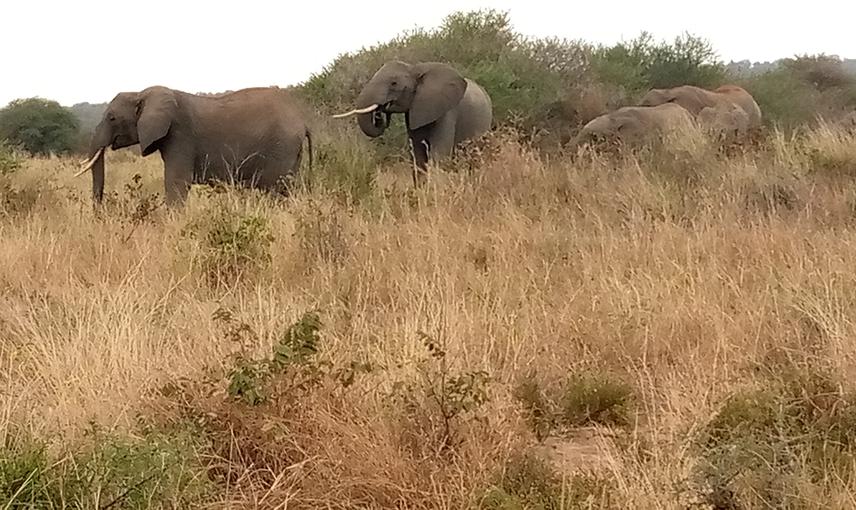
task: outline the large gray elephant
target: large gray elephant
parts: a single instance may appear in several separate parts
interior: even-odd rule
[[[342,118],[356,115],[361,130],[369,137],[377,137],[383,134],[389,124],[391,113],[404,113],[414,161],[414,182],[417,186],[424,178],[429,160],[435,162],[452,154],[455,145],[465,140],[480,136],[491,128],[492,118],[492,102],[486,91],[475,82],[462,76],[457,70],[445,63],[429,62],[412,65],[401,61],[392,61],[383,65],[364,86],[356,101],[354,110],[333,117]]]
[[[630,145],[662,140],[667,136],[692,132],[696,127],[695,120],[687,110],[680,106],[670,103],[651,107],[635,106],[624,107],[597,117],[586,124],[581,130],[574,141],[572,147],[593,142],[619,142]]]
[[[160,86],[154,86],[139,92],[121,92],[110,102],[92,137],[88,160],[82,163],[80,174],[92,169],[93,199],[101,204],[104,187],[104,153],[107,147],[116,150],[138,144],[144,157],[159,150],[164,164],[165,201],[168,206],[183,206],[192,183],[209,183],[219,180],[267,190],[286,191],[284,180],[297,171],[302,157],[303,141],[307,138],[310,167],[312,156],[311,135],[298,103],[284,90],[276,88],[251,88],[214,96],[199,96]]]
[[[714,90],[709,90],[695,86],[685,85],[677,87],[660,89],[652,89],[645,94],[638,105],[643,106],[655,106],[667,103],[674,103],[683,107],[696,117],[706,106],[715,108],[734,104],[743,109],[749,117],[749,130],[756,130],[762,127],[762,116],[760,108],[750,93],[741,87],[734,85],[723,85]]]

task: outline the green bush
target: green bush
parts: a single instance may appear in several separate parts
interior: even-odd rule
[[[623,426],[630,423],[630,405],[633,397],[632,388],[623,382],[599,375],[575,374],[566,382],[560,403],[562,421],[569,426],[578,426],[596,423],[598,424]]]
[[[820,99],[820,93],[786,69],[777,69],[766,73],[743,80],[740,84],[753,95],[761,110],[766,124],[787,130],[812,121],[817,113],[817,104]]]
[[[210,286],[230,285],[268,266],[271,261],[270,247],[274,239],[267,218],[261,215],[238,210],[225,199],[215,200],[214,211],[208,211],[202,216],[190,222],[183,230],[183,237],[199,241],[199,251],[194,258],[200,265],[207,282]]]
[[[637,38],[610,46],[600,46],[592,53],[592,65],[595,75],[603,82],[621,87],[630,93],[640,93],[652,88],[663,88],[681,85],[693,85],[709,88],[720,85],[726,78],[725,68],[708,41],[688,34],[677,37],[673,42],[656,42],[648,32],[642,32]]]
[[[0,139],[4,139],[19,145],[25,150],[33,154],[67,153],[75,148],[79,126],[79,122],[74,114],[54,101],[35,97],[36,98],[20,99],[10,102],[8,106],[0,110]]]
[[[256,358],[240,355],[235,360],[234,367],[228,374],[229,383],[227,391],[230,396],[237,398],[249,405],[258,405],[267,401],[269,394],[268,384],[274,376],[284,377],[289,370],[293,371],[288,390],[293,395],[297,390],[306,388],[319,381],[322,376],[327,374],[321,371],[328,366],[315,363],[314,358],[319,349],[321,322],[318,312],[307,312],[294,323],[288,326],[273,348],[272,357]],[[227,337],[236,338],[243,332],[252,332],[248,325],[238,322],[230,311],[220,308],[213,317],[227,327]]]
[[[8,438],[0,458],[0,497],[6,509],[65,508],[118,508],[125,509],[176,508],[199,502],[209,490],[205,477],[198,477],[204,470],[196,453],[197,444],[189,434],[180,431],[169,434],[152,433],[141,439],[129,439],[106,434],[96,430],[84,445],[57,458],[48,454],[44,445],[31,439]]]
[[[799,483],[813,485],[821,490],[827,480],[850,480],[854,474],[853,456],[856,451],[856,395],[841,391],[839,382],[821,368],[791,364],[767,368],[764,384],[757,388],[739,392],[727,399],[709,422],[700,431],[695,443],[701,459],[692,471],[695,488],[707,502],[717,508],[763,507],[768,508],[802,508]]]
[[[508,14],[491,10],[452,14],[435,30],[417,29],[400,35],[388,42],[353,53],[339,56],[335,61],[302,85],[302,89],[309,99],[327,111],[349,109],[363,85],[384,62],[397,59],[413,63],[427,61],[441,61],[450,63],[468,77],[480,83],[489,93],[493,102],[495,119],[499,123],[505,123],[517,116],[530,117],[541,108],[562,97],[562,91],[580,81],[587,68],[587,46],[580,43],[553,39],[527,40],[512,30]]]
[[[482,497],[478,507],[487,510],[570,510],[586,508],[617,508],[616,503],[612,495],[616,489],[614,480],[596,473],[576,472],[564,479],[556,473],[548,462],[530,453],[522,453],[514,456],[507,461],[502,473]]]
[[[6,176],[14,172],[20,168],[22,159],[14,147],[7,140],[0,140],[0,177]]]
[[[843,60],[823,55],[797,57],[781,61],[777,67],[764,73],[737,81],[748,90],[759,104],[767,124],[789,131],[797,127],[814,122],[819,117],[832,120],[856,108],[856,78],[844,68]]]

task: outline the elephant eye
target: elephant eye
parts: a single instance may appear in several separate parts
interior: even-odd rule
[[[115,121],[116,119],[115,115],[111,113],[109,113],[107,117],[109,121]]]

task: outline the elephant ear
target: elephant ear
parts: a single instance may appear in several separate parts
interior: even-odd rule
[[[146,156],[157,150],[156,143],[167,135],[177,111],[178,105],[174,93],[166,88],[156,87],[142,92],[137,103],[137,124],[138,136],[142,155]]]
[[[463,97],[467,87],[467,82],[456,70],[447,64],[439,63],[414,64],[413,69],[417,79],[416,89],[409,113],[409,129],[414,130],[436,121],[460,102]]]

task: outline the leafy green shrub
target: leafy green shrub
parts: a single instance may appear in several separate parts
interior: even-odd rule
[[[79,122],[73,113],[56,102],[40,98],[29,98],[12,101],[0,111],[0,139],[4,139],[19,145],[25,150],[33,154],[66,153],[75,148]]]
[[[789,130],[806,123],[813,121],[817,111],[817,104],[820,99],[820,93],[786,69],[778,69],[743,80],[739,83],[753,96],[760,108],[766,124],[776,126],[782,129]]]
[[[615,504],[611,496],[615,489],[613,480],[594,473],[577,472],[563,481],[546,461],[530,453],[524,453],[515,456],[508,460],[502,473],[495,484],[487,490],[479,503],[479,508],[487,510],[569,510],[585,508],[613,508]]]
[[[802,81],[810,85],[821,92],[836,89],[856,86],[856,77],[843,68],[843,62],[840,58],[821,54],[816,55],[804,55],[782,60],[781,66]]]
[[[0,140],[0,177],[4,177],[10,175],[20,168],[22,163],[22,159],[12,144],[5,140]]]
[[[218,200],[214,206],[214,210],[189,223],[183,230],[183,234],[186,238],[198,240],[200,252],[196,256],[209,285],[216,286],[232,284],[242,278],[267,267],[271,261],[270,247],[274,239],[271,233],[267,218],[260,215],[238,211],[224,200]]]
[[[631,387],[622,382],[599,375],[572,375],[564,386],[559,404],[562,422],[569,426],[577,426],[594,423],[623,426],[630,423],[630,405],[633,396]]]
[[[209,490],[204,478],[198,475],[205,470],[196,454],[197,442],[187,433],[176,431],[169,434],[151,433],[140,439],[130,439],[106,434],[96,430],[80,448],[66,453],[59,461],[49,455],[43,445],[36,441],[18,438],[7,443],[0,458],[0,497],[7,509],[56,508],[104,508],[145,509],[161,507],[182,507],[200,500]]]
[[[319,315],[314,312],[307,312],[296,322],[288,327],[275,345],[271,357],[258,359],[239,355],[235,362],[235,367],[228,375],[229,383],[227,391],[229,395],[240,399],[250,405],[257,405],[267,401],[268,394],[267,384],[272,376],[282,375],[293,367],[299,368],[301,373],[299,377],[292,381],[291,389],[303,388],[306,384],[317,381],[321,374],[320,367],[314,363],[313,359],[318,350],[321,323]],[[240,322],[235,328],[236,321],[231,313],[223,309],[218,309],[213,318],[228,326],[229,336],[233,338],[250,327]]]
[[[825,370],[815,367],[791,364],[768,368],[762,387],[736,393],[725,401],[719,410],[696,437],[695,444],[702,460],[694,467],[692,481],[706,502],[718,508],[759,507],[793,508],[803,504],[797,483],[817,485],[822,490],[825,481],[833,479],[848,480],[853,476],[853,456],[856,451],[856,395],[841,391],[837,382]]]
[[[592,57],[592,66],[597,77],[603,82],[619,86],[631,93],[640,93],[652,88],[664,88],[687,84],[710,88],[721,84],[725,78],[725,69],[709,42],[697,37],[687,34],[677,37],[673,42],[655,42],[650,33],[642,32],[637,38],[610,46],[601,46],[594,50]]]
[[[0,458],[0,500],[5,501],[8,508],[29,508],[48,507],[56,498],[49,479],[49,468],[51,463],[44,446],[33,441],[12,437],[8,437],[3,447],[3,452]]]
[[[488,373],[480,370],[457,371],[449,364],[445,337],[437,339],[421,331],[419,335],[428,355],[416,362],[417,379],[394,382],[391,399],[405,422],[405,429],[413,428],[419,448],[442,453],[453,452],[464,440],[460,430],[468,418],[480,410],[483,405],[489,401],[488,387],[492,381]]]
[[[759,104],[766,123],[788,131],[802,125],[814,122],[818,117],[833,120],[856,107],[856,78],[846,71],[840,59],[823,55],[805,56],[785,59],[775,68],[765,73],[743,79],[738,82],[748,90]]]
[[[528,374],[518,382],[513,391],[513,395],[523,406],[526,413],[527,420],[538,440],[545,438],[550,432],[554,424],[554,406],[545,393],[540,382],[535,378],[533,374]]]
[[[26,215],[33,210],[44,190],[31,183],[22,185],[14,181],[13,176],[22,165],[23,159],[16,147],[4,140],[0,140],[0,216],[13,216]]]

